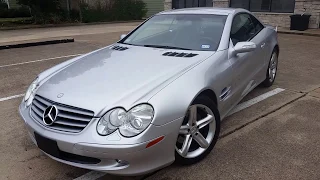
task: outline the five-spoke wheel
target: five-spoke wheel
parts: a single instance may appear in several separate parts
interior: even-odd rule
[[[189,108],[184,120],[180,128],[178,137],[176,145],[176,157],[181,163],[186,164],[194,163],[200,160],[207,154],[210,152],[217,140],[220,128],[220,119],[218,112],[214,103],[209,98],[204,96],[199,96],[195,101]]]
[[[277,72],[278,66],[278,52],[275,50],[274,50],[271,56],[269,63],[268,69],[267,71],[266,78],[263,82],[262,85],[266,87],[268,87],[272,86],[275,80]]]

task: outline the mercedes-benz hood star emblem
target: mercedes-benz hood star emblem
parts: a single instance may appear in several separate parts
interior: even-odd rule
[[[45,125],[52,125],[55,121],[58,115],[58,110],[56,106],[52,105],[53,106],[49,106],[45,111],[43,115],[43,121]]]

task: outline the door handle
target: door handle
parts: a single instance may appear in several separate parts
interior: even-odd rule
[[[263,43],[262,45],[261,43],[261,48],[264,48],[266,44],[267,43]]]

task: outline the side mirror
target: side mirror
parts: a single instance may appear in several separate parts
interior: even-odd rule
[[[235,45],[234,49],[234,53],[235,55],[241,53],[251,52],[255,50],[256,48],[256,44],[252,42],[239,42]]]
[[[127,35],[128,34],[123,34],[120,36],[120,40],[126,37]]]

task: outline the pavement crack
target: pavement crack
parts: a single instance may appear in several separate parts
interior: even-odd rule
[[[224,138],[234,133],[239,130],[244,128],[249,125],[259,120],[260,119],[265,117],[280,110],[281,109],[290,104],[297,101],[302,98],[308,95],[308,93],[301,93],[304,94],[286,103],[275,109],[271,111],[261,115],[251,121],[244,124],[226,133],[219,136],[219,140],[220,139]]]

